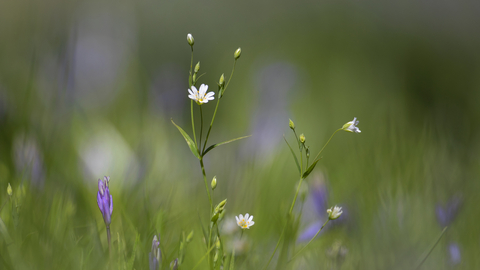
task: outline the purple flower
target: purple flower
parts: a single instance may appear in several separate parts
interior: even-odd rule
[[[105,176],[103,182],[100,178],[98,181],[98,186],[99,190],[97,194],[97,203],[104,219],[104,222],[108,228],[111,222],[111,215],[113,211],[113,206],[112,197],[110,194],[109,190],[108,185],[110,178],[106,176]]]
[[[151,251],[149,254],[149,264],[150,270],[158,270],[161,260],[161,255],[160,246],[159,248],[160,243],[156,235],[155,235],[152,242],[152,246]]]
[[[450,256],[450,262],[452,265],[456,265],[460,263],[461,261],[461,255],[459,246],[455,243],[450,243],[448,247],[448,249]]]
[[[444,206],[437,204],[436,208],[436,212],[437,220],[441,227],[445,227],[450,225],[456,217],[458,213],[460,207],[462,203],[462,201],[460,197],[454,197],[448,201]]]

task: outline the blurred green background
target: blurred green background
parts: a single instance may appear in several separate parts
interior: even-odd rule
[[[211,144],[246,135],[252,137],[214,149],[205,159],[208,179],[216,175],[219,183],[213,195],[215,203],[228,197],[227,210],[221,229],[229,250],[236,249],[235,269],[260,269],[266,264],[280,235],[298,180],[295,165],[282,136],[296,144],[287,123],[291,117],[300,133],[304,133],[314,155],[319,151],[333,131],[357,116],[362,134],[338,132],[322,155],[323,159],[305,183],[304,200],[295,211],[298,215],[303,208],[296,234],[288,236],[297,249],[305,243],[300,240],[312,225],[325,220],[325,209],[337,204],[345,209],[341,220],[331,223],[292,264],[276,263],[292,250],[279,251],[269,269],[414,269],[445,227],[450,226],[421,269],[477,269],[480,264],[479,195],[480,109],[480,3],[474,2],[402,1],[109,1],[0,1],[0,207],[0,269],[128,269],[132,257],[134,269],[147,269],[153,234],[160,234],[164,270],[177,256],[182,232],[196,231],[180,269],[191,269],[206,252],[201,227],[207,225],[209,207],[200,168],[170,118],[191,134],[189,104],[187,96],[190,48],[185,39],[188,32],[195,37],[194,62],[201,61],[201,81],[214,90],[221,73],[230,74],[236,48],[243,48],[231,83],[222,100],[210,140]],[[112,218],[113,259],[109,264],[105,226],[96,202],[97,179],[110,175],[114,208]],[[255,225],[240,238],[239,228],[233,223],[235,214],[254,214]],[[215,106],[213,102],[202,106],[208,120]],[[5,191],[9,182],[13,188],[12,200]],[[207,269],[205,260],[198,269]]]

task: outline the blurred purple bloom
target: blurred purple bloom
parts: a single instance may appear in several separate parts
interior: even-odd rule
[[[112,197],[109,192],[109,188],[108,185],[110,178],[106,176],[105,176],[103,182],[100,178],[98,181],[98,186],[99,190],[97,194],[97,203],[104,219],[104,221],[107,227],[110,225],[111,221],[111,215],[113,211],[113,204]]]
[[[452,199],[447,202],[444,206],[437,204],[436,208],[436,212],[437,220],[441,227],[445,227],[450,225],[456,217],[457,215],[462,202],[461,198],[457,197],[453,197]]]
[[[456,265],[460,263],[461,261],[461,255],[459,246],[455,243],[450,243],[448,247],[448,249],[450,256],[450,262],[454,265]]]
[[[327,210],[328,208],[328,191],[323,181],[312,182],[314,183],[310,188],[310,195],[306,203],[312,205],[314,209],[314,214],[307,213],[303,216],[314,216],[314,221],[302,232],[300,234],[297,241],[302,242],[307,241],[314,237],[317,232],[328,218]],[[348,216],[348,212],[346,208],[342,206],[343,213],[337,220],[332,220],[328,223],[336,224],[340,224],[344,222]],[[331,226],[326,226],[320,234],[325,230]]]
[[[159,248],[160,243],[156,235],[155,235],[152,242],[152,246],[151,251],[149,254],[149,264],[150,270],[158,270],[161,260],[161,255],[160,246]]]

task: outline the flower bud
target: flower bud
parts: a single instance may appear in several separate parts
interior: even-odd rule
[[[310,152],[309,148],[306,148],[306,157],[309,158],[310,156]]]
[[[327,210],[328,216],[330,220],[334,220],[340,217],[343,212],[343,211],[340,210],[343,208],[335,206],[330,209]]]
[[[234,57],[236,61],[241,55],[241,48],[238,48],[234,53]]]
[[[194,39],[192,35],[189,33],[187,36],[187,41],[189,45],[193,47],[194,43]]]
[[[178,258],[176,259],[170,263],[170,269],[173,270],[177,270],[178,268]]]
[[[186,239],[186,242],[189,243],[192,241],[194,235],[194,231],[192,230],[189,234]]]
[[[225,81],[224,74],[222,74],[219,80],[219,83],[218,83],[220,87],[224,87],[225,83]]]
[[[10,196],[12,196],[13,193],[10,183],[8,183],[7,190],[7,194]]]
[[[304,134],[301,134],[299,138],[299,139],[302,144],[305,143],[306,138],[305,138]]]
[[[215,175],[211,182],[211,187],[213,191],[215,189],[217,185],[217,180]]]
[[[198,72],[200,68],[200,60],[196,65],[194,69],[194,73],[198,73]]]
[[[289,126],[293,131],[295,129],[295,125],[293,121],[290,119],[289,120]]]

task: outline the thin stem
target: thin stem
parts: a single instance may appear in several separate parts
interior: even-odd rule
[[[420,268],[429,256],[433,250],[439,242],[442,237],[447,229],[449,227],[445,227],[441,233],[433,246],[432,246],[427,254],[416,268],[416,270],[420,269]]]
[[[226,90],[233,76],[235,68],[236,63],[236,59],[235,58],[231,74],[228,81],[227,82],[226,87],[225,85],[224,91]]]
[[[197,145],[196,135],[194,122],[193,107],[193,100],[191,100],[191,116],[192,128],[195,144],[198,150],[198,143]]]
[[[201,146],[202,135],[203,129],[203,115],[202,106],[199,106],[200,108],[201,123],[200,130],[199,143],[200,148]],[[201,155],[202,152],[201,149],[199,149]]]
[[[292,203],[291,207],[289,211],[289,215],[291,214],[295,205],[295,204],[299,191],[304,178],[302,176],[300,179],[299,185],[298,183],[297,189],[295,194],[294,199]]]
[[[272,254],[267,263],[263,269],[263,270],[267,269],[267,268],[274,256],[276,252],[276,250],[277,250],[282,239],[286,229],[287,223],[290,221],[287,221],[287,222],[284,226],[282,230],[282,232],[277,243],[275,248]]]
[[[190,79],[189,77],[189,82],[191,82],[192,84],[190,84],[190,88],[193,84],[193,76],[192,72],[193,70],[193,46],[191,46],[191,59],[190,68],[189,75]]]
[[[212,249],[210,249],[211,247],[211,236],[214,224],[213,223],[212,221],[210,228],[209,229],[208,247],[210,251]],[[213,266],[210,260],[210,257],[212,256],[209,255],[208,263],[211,268],[213,268]]]
[[[200,165],[202,170],[205,186],[208,196],[210,204],[211,212],[212,214],[213,210],[213,206],[211,197],[208,185],[205,171],[203,161],[203,156],[200,160]]]
[[[198,266],[205,258],[212,250],[215,246],[212,246],[207,252],[203,257],[202,255],[202,257],[194,267],[192,270],[196,269]]]
[[[309,242],[304,246],[293,256],[292,257],[288,262],[290,262],[306,248],[316,237],[324,227],[329,221],[331,219],[327,219],[327,220],[317,232]]]
[[[339,129],[337,129],[331,136],[327,142],[316,156],[314,159],[314,163],[317,160],[318,156],[322,153],[325,148],[329,143],[333,137],[338,131],[342,130],[341,128]]]
[[[108,245],[109,253],[111,253],[111,237],[110,230],[109,226],[106,227],[107,231],[107,237]]]
[[[208,139],[212,128],[213,124],[217,111],[220,102],[220,98],[217,97],[217,103],[214,112],[206,137],[204,144],[203,149],[201,152],[202,155],[204,150],[205,151]]]

